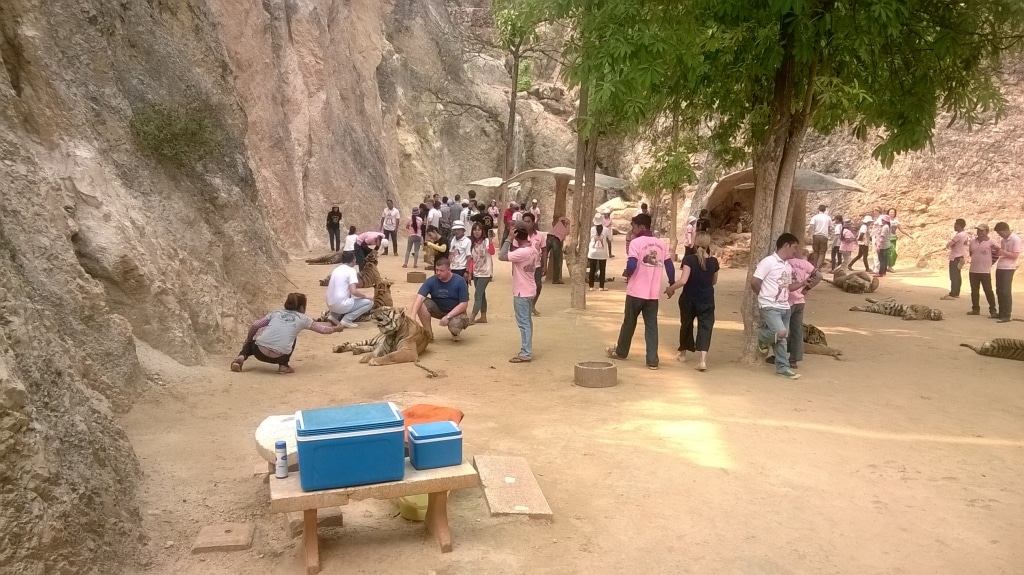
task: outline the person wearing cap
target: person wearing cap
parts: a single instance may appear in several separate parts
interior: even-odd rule
[[[391,245],[395,246],[393,256],[398,257],[397,238],[397,230],[400,220],[400,213],[398,209],[394,207],[394,202],[390,199],[386,201],[386,207],[382,213],[380,227],[381,230],[389,241]],[[384,246],[383,255],[388,255],[388,248]]]
[[[334,204],[327,215],[326,222],[326,228],[328,232],[331,251],[340,251],[342,247],[341,234],[340,236],[341,224],[343,216],[338,205]]]
[[[1012,281],[1022,249],[1022,242],[1019,235],[1012,233],[1009,226],[1006,222],[1000,222],[995,225],[994,229],[1001,239],[1001,244],[997,251],[999,258],[995,265],[995,288],[998,304],[998,323],[1007,323],[1011,321],[1012,303]]]
[[[862,220],[856,236],[856,240],[858,245],[858,255],[851,260],[845,266],[847,270],[851,269],[854,263],[859,260],[863,259],[864,268],[867,273],[871,271],[868,257],[870,241],[869,226],[873,223],[873,218],[869,215],[865,215]]]
[[[890,217],[887,214],[880,217],[880,223],[875,238],[878,263],[878,271],[876,277],[886,277],[891,241]]]
[[[414,269],[418,267],[418,261],[424,228],[423,220],[421,216],[421,210],[423,205],[419,208],[414,208],[409,221],[406,226],[408,234],[407,241],[407,247],[402,268],[407,268],[410,255],[412,253],[413,265]]]
[[[694,246],[696,230],[695,223],[697,220],[697,216],[691,214],[688,218],[684,239],[684,256],[695,255],[696,251]]]
[[[829,235],[832,219],[827,212],[827,206],[823,204],[818,206],[818,213],[811,218],[808,228],[812,236],[812,246],[813,252],[811,260],[815,267],[819,269],[823,266],[827,252]]]
[[[638,214],[632,218],[631,223],[635,236],[629,247],[626,272],[627,284],[624,317],[616,345],[606,350],[607,357],[623,360],[628,357],[632,340],[637,324],[637,317],[643,314],[646,349],[646,364],[649,369],[656,370],[659,366],[657,317],[663,267],[668,277],[670,285],[675,283],[675,267],[664,242],[653,236],[650,230],[652,218],[647,214]]]
[[[962,283],[962,277],[961,272],[965,259],[968,254],[970,239],[968,232],[966,230],[966,221],[959,217],[954,223],[954,233],[950,241],[946,243],[946,248],[950,250],[949,259],[949,274],[951,286],[949,293],[939,299],[948,300],[959,299]]]
[[[448,258],[440,257],[434,263],[434,275],[430,276],[420,287],[412,305],[411,316],[417,319],[429,335],[432,342],[434,338],[431,319],[438,319],[440,327],[447,327],[454,341],[459,341],[461,332],[469,326],[469,318],[467,313],[469,297],[468,286],[463,276],[453,274]]]
[[[368,231],[359,235],[356,244],[355,249],[358,269],[362,271],[365,261],[365,255],[373,250],[377,250],[381,248],[387,249],[391,243],[385,237],[384,232],[374,231]]]
[[[531,203],[531,207],[529,209],[529,213],[533,214],[535,222],[540,222],[541,209],[537,199],[533,199]]]
[[[521,334],[521,348],[518,354],[510,359],[510,363],[527,363],[532,361],[532,336],[533,332],[532,315],[533,299],[537,291],[537,284],[534,277],[534,268],[539,252],[529,238],[530,228],[525,221],[512,222],[510,237],[503,243],[498,255],[498,260],[512,263],[513,308],[516,322]]]
[[[972,310],[966,315],[980,315],[980,295],[979,288],[984,290],[989,309],[989,315],[993,318],[999,318],[996,303],[996,299],[993,292],[991,273],[994,260],[994,254],[998,249],[989,237],[989,226],[983,223],[976,226],[976,237],[970,241],[968,249],[971,260],[969,270],[969,281],[971,289]]]
[[[600,291],[608,291],[605,286],[606,278],[606,266],[608,257],[607,244],[607,238],[610,234],[610,229],[604,227],[601,214],[596,214],[594,218],[590,233],[591,237],[587,252],[588,262],[588,284],[590,292],[595,289],[595,278],[597,278]]]
[[[467,272],[472,245],[470,238],[466,236],[466,231],[465,224],[460,220],[456,220],[452,226],[452,236],[449,247],[449,257],[452,273],[460,276],[468,281]]]

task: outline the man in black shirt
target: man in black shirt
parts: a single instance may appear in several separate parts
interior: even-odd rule
[[[342,213],[337,205],[333,205],[331,210],[328,212],[326,220],[326,228],[328,232],[331,251],[340,251],[342,246],[340,230],[342,218]]]

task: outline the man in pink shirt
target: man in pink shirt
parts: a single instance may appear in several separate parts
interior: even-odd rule
[[[609,357],[615,359],[626,359],[629,354],[632,338],[635,332],[638,316],[643,314],[646,349],[646,363],[649,369],[655,370],[659,367],[657,314],[661,289],[662,267],[668,275],[669,285],[675,283],[675,268],[664,241],[654,237],[650,231],[652,221],[650,215],[641,213],[633,217],[631,222],[634,239],[630,242],[627,254],[628,259],[626,268],[627,284],[624,318],[616,346],[608,348],[606,352]]]
[[[949,294],[939,299],[950,300],[959,298],[962,285],[962,279],[961,272],[968,250],[970,239],[966,229],[966,223],[964,219],[960,218],[954,222],[954,233],[951,239],[946,246],[950,251],[949,258],[949,275],[951,284],[951,288]]]
[[[535,294],[532,300],[532,314],[536,316],[541,315],[536,307],[542,290],[542,280],[546,273],[548,251],[547,240],[547,233],[539,231],[537,225],[536,218],[532,212],[525,212],[520,220],[528,225],[528,238],[531,243],[538,253],[535,264],[534,275],[536,286]]]
[[[512,282],[514,315],[521,334],[521,348],[519,353],[508,361],[512,363],[526,363],[532,361],[532,302],[538,288],[534,278],[534,269],[539,253],[529,238],[529,225],[521,220],[512,223],[513,231],[503,244],[498,255],[498,260],[512,262]]]
[[[1009,225],[1005,222],[1000,222],[995,225],[994,229],[1001,239],[1001,246],[995,251],[999,256],[996,266],[995,276],[996,284],[996,292],[998,303],[998,323],[1007,323],[1011,321],[1012,301],[1012,283],[1018,260],[1022,250],[1022,242],[1019,236],[1011,232]]]
[[[365,260],[365,255],[371,251],[381,247],[386,248],[390,245],[383,232],[377,231],[368,231],[359,235],[356,244],[356,252],[357,264],[359,271],[362,271]]]
[[[992,289],[991,272],[994,259],[993,252],[998,249],[989,238],[989,226],[983,223],[976,227],[977,236],[969,244],[968,249],[971,260],[969,270],[969,279],[971,290],[972,309],[967,315],[980,315],[980,297],[979,288],[983,288],[989,305],[989,313],[991,318],[999,318],[996,307],[996,300]]]

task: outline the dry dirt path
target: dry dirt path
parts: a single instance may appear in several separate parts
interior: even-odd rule
[[[405,522],[389,501],[363,501],[345,508],[345,528],[322,530],[322,562],[325,574],[714,573],[1019,573],[1024,558],[1024,363],[980,357],[957,344],[1002,336],[1024,338],[1024,323],[1002,324],[967,316],[964,302],[939,302],[945,280],[926,271],[891,275],[878,294],[941,307],[949,317],[943,322],[916,322],[846,311],[862,299],[823,284],[808,296],[807,320],[822,328],[847,361],[808,355],[798,382],[777,378],[770,367],[752,368],[736,363],[742,328],[737,310],[745,273],[725,270],[718,289],[718,313],[708,373],[674,361],[678,330],[677,302],[661,300],[661,371],[645,369],[641,327],[630,359],[619,364],[620,385],[606,390],[572,387],[572,362],[603,358],[603,349],[614,340],[621,318],[623,283],[591,295],[587,312],[568,312],[568,286],[545,286],[535,327],[535,363],[510,365],[519,337],[512,318],[507,264],[497,263],[497,279],[489,288],[490,324],[471,327],[459,344],[440,336],[421,361],[448,376],[432,380],[414,366],[369,367],[329,350],[340,341],[369,337],[370,328],[325,337],[306,331],[300,338],[290,377],[250,360],[243,374],[229,372],[230,355],[217,357],[206,367],[184,368],[146,351],[147,363],[162,378],[123,420],[147,475],[140,502],[151,539],[144,554],[147,573],[188,574],[302,573],[298,541],[286,538],[281,517],[267,513],[267,486],[250,475],[257,461],[251,433],[264,416],[320,406],[372,401],[437,402],[464,409],[465,454],[518,454],[529,460],[556,515],[553,522],[490,517],[479,490],[453,493],[450,510],[455,552],[442,555],[421,524]],[[244,552],[191,555],[188,548],[200,526],[221,521],[254,521],[257,528],[253,547]],[[311,315],[320,312],[323,289],[316,284],[330,269],[295,263],[286,269],[289,278],[309,295]],[[396,301],[408,306],[416,287],[400,281],[393,286]],[[387,257],[381,267],[386,277],[405,280],[396,258]]]

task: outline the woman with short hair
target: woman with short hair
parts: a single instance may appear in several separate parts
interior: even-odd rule
[[[231,365],[231,371],[241,372],[245,360],[252,356],[262,362],[278,365],[278,374],[289,374],[295,371],[289,364],[296,342],[298,333],[306,329],[325,335],[343,331],[345,327],[316,322],[305,314],[307,300],[304,293],[289,293],[282,309],[272,312],[252,324],[242,349]]]

